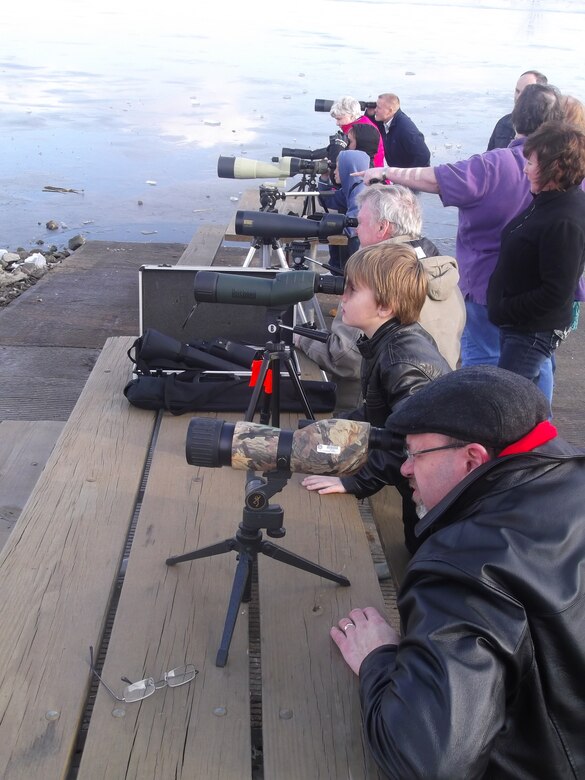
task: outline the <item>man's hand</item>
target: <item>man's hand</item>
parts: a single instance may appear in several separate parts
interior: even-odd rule
[[[332,627],[329,634],[341,652],[344,659],[357,676],[361,665],[368,654],[375,649],[384,645],[398,645],[400,641],[400,636],[385,620],[375,608],[367,607],[363,609],[354,609],[349,613],[349,617],[345,617],[340,620],[337,627]]]
[[[317,490],[319,494],[338,493],[345,493],[347,492],[345,488],[342,484],[340,478],[336,477],[319,475],[312,475],[304,478],[301,483],[307,490],[313,491]]]
[[[349,175],[357,177],[362,177],[364,181],[364,184],[368,185],[373,183],[385,181],[385,171],[386,169],[382,167],[372,168],[364,171],[354,172]]]

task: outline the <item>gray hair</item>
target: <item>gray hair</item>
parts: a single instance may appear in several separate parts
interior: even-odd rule
[[[330,115],[337,120],[343,116],[348,116],[352,122],[359,119],[362,114],[361,106],[358,100],[350,96],[343,96],[334,102],[330,111]]]
[[[415,238],[420,238],[422,233],[422,215],[420,205],[417,197],[412,190],[404,186],[395,184],[390,185],[374,184],[363,189],[357,196],[357,202],[359,209],[365,204],[369,205],[372,213],[377,221],[385,221],[394,224],[394,235],[409,235]]]

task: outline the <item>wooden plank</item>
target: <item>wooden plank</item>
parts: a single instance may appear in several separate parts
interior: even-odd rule
[[[212,265],[216,255],[224,240],[225,228],[221,225],[210,224],[199,227],[197,231],[177,262],[177,265],[208,266]]]
[[[397,490],[392,486],[387,486],[369,498],[370,505],[378,533],[390,570],[395,581],[398,586],[402,583],[408,563],[411,557],[404,543],[404,528],[402,518],[402,499]]]
[[[189,417],[163,418],[103,671],[103,677],[121,690],[120,673],[137,680],[145,674],[159,675],[174,666],[192,661],[200,672],[194,682],[181,688],[160,690],[141,704],[118,705],[103,688],[97,695],[78,779],[116,778],[221,780],[250,777],[251,761],[247,639],[247,606],[241,604],[227,666],[218,669],[215,664],[236,565],[235,552],[182,563],[170,568],[164,563],[168,556],[181,554],[233,536],[241,519],[245,473],[225,469],[198,469],[185,461],[185,437]],[[113,711],[123,707],[125,717],[113,717]]]
[[[22,421],[0,420],[0,548],[3,547],[44,467],[47,460],[64,426],[62,421]]]
[[[0,659],[0,775],[4,780],[66,777],[89,687],[88,646],[99,643],[137,494],[155,415],[129,406],[121,391],[131,372],[126,352],[133,338],[108,339],[94,369],[0,557]]]
[[[284,510],[287,534],[279,545],[350,579],[351,587],[345,587],[263,556],[259,560],[259,579],[262,649],[264,770],[266,777],[282,780],[301,778],[378,778],[379,774],[362,743],[361,721],[357,679],[346,665],[329,636],[329,628],[354,607],[375,606],[383,612],[384,606],[355,497],[339,495],[320,496],[305,490],[299,483],[301,476],[294,474],[287,487],[276,497]]]

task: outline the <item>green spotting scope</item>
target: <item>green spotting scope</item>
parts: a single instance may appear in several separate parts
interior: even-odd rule
[[[194,284],[194,297],[197,302],[224,303],[247,305],[259,305],[274,308],[309,300],[318,292],[342,295],[344,286],[344,277],[321,275],[311,271],[299,270],[279,272],[273,279],[269,279],[233,274],[222,274],[217,272],[201,270],[196,274]]]

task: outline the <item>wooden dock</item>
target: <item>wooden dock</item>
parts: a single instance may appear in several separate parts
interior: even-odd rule
[[[126,353],[138,333],[138,269],[145,264],[230,265],[242,260],[247,244],[236,245],[232,229],[213,225],[200,229],[189,246],[90,242],[0,313],[0,547],[0,627],[0,777],[5,778],[149,778],[286,779],[379,777],[362,743],[357,683],[330,640],[327,629],[353,606],[371,604],[394,614],[391,584],[381,593],[373,565],[377,530],[397,580],[406,562],[395,492],[389,487],[372,499],[372,521],[351,496],[318,496],[302,489],[296,474],[275,498],[285,511],[286,537],[276,543],[351,580],[349,589],[260,555],[252,602],[240,605],[226,667],[215,666],[236,566],[234,552],[166,567],[165,558],[233,537],[243,512],[244,472],[190,466],[184,456],[186,429],[190,416],[159,415],[130,407],[121,392],[132,371]],[[563,436],[576,445],[585,439],[585,337],[580,329],[559,349],[553,418]],[[97,648],[100,674],[119,696],[124,687],[121,676],[135,680],[152,674],[157,680],[172,667],[192,662],[200,672],[193,682],[179,688],[163,688],[141,703],[117,703],[90,673],[89,646]],[[284,415],[282,427],[296,427],[296,415]],[[238,207],[254,208],[251,194]],[[234,421],[242,416],[232,413],[220,416]]]

